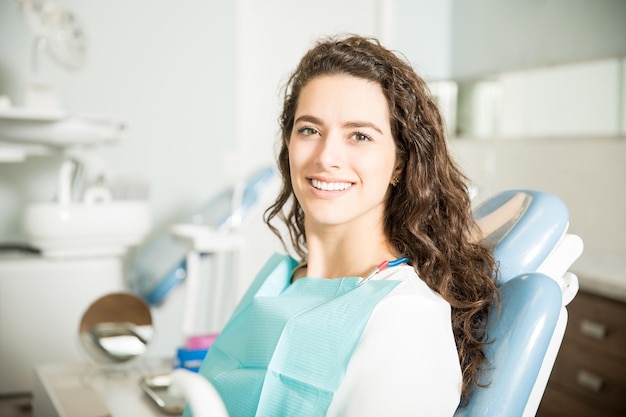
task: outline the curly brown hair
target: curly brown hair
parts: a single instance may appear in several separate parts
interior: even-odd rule
[[[466,178],[449,154],[445,137],[443,121],[426,83],[405,60],[382,46],[376,39],[354,36],[323,39],[307,52],[286,84],[283,108],[279,121],[282,133],[282,144],[278,157],[278,167],[283,179],[282,188],[275,202],[265,213],[265,221],[277,236],[285,243],[278,229],[271,224],[274,217],[286,223],[293,248],[302,259],[306,259],[306,239],[304,227],[304,213],[293,193],[289,165],[288,144],[294,122],[294,117],[301,89],[313,79],[323,75],[344,74],[373,81],[381,86],[389,106],[391,127],[397,150],[397,158],[403,168],[397,186],[392,187],[386,204],[384,224],[386,236],[398,253],[409,258],[419,276],[452,306],[452,324],[463,376],[462,399],[466,401],[474,387],[479,384],[480,372],[485,360],[484,347],[489,342],[486,335],[487,317],[490,305],[499,298],[495,283],[496,263],[490,250],[477,242],[478,228],[473,218]]]

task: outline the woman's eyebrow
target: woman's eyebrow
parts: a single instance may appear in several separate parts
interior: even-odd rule
[[[303,115],[299,117],[294,121],[294,125],[300,122],[306,122],[314,124],[321,125],[323,124],[322,120],[316,117],[309,115]]]
[[[345,122],[344,127],[349,128],[360,128],[367,127],[375,130],[381,134],[383,134],[382,129],[381,129],[376,125],[370,122],[364,121],[353,121],[349,122]]]

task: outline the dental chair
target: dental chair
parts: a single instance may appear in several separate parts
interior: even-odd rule
[[[560,199],[548,193],[526,190],[511,190],[494,195],[475,208],[474,215],[483,233],[485,243],[491,247],[499,266],[500,310],[494,305],[487,337],[494,342],[487,346],[487,365],[481,374],[480,383],[467,404],[456,411],[455,417],[535,416],[563,338],[567,319],[566,305],[575,297],[578,290],[578,278],[568,270],[582,252],[583,244],[579,237],[568,233],[569,215],[566,207]],[[202,376],[183,371],[174,371],[172,388],[187,398],[195,417],[212,416],[225,416],[226,412],[216,391]]]
[[[568,269],[582,253],[583,243],[578,236],[567,233],[569,222],[568,210],[562,201],[548,193],[525,190],[509,190],[491,197],[475,209],[474,215],[483,233],[485,242],[490,246],[499,265],[499,288],[501,296],[500,312],[494,308],[488,333],[489,339],[494,341],[487,348],[487,367],[482,373],[480,382],[467,405],[458,409],[454,417],[535,416],[562,341],[568,317],[566,307],[578,292],[578,279]]]

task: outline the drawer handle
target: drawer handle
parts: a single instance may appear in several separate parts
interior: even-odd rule
[[[595,392],[600,392],[604,383],[602,378],[588,371],[584,370],[579,370],[576,376],[576,380],[579,385],[585,388]]]
[[[599,340],[603,340],[606,336],[607,332],[606,326],[600,323],[587,319],[583,319],[580,324],[580,330],[582,334],[591,338]]]

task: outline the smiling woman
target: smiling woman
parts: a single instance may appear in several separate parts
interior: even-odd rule
[[[285,222],[296,258],[286,255],[274,255],[258,275],[206,357],[200,371],[218,391],[230,416],[356,416],[405,415],[452,416],[461,402],[469,397],[483,362],[487,308],[498,296],[494,283],[495,263],[489,250],[476,243],[477,227],[472,216],[466,181],[447,151],[440,114],[423,81],[407,63],[372,39],[355,36],[320,41],[304,56],[287,84],[281,119],[282,145],[277,162],[284,181],[276,201],[266,212],[267,225],[285,242],[273,220]]]

